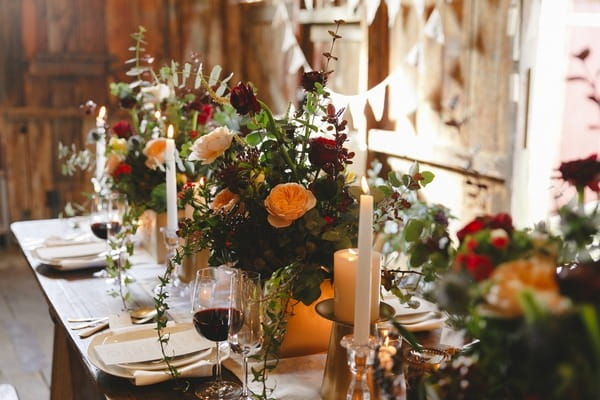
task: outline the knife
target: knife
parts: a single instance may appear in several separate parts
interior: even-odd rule
[[[79,337],[82,338],[86,338],[96,333],[109,327],[109,323],[110,322],[106,321],[87,329],[81,330],[79,333]]]

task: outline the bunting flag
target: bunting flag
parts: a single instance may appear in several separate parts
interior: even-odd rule
[[[281,49],[282,52],[286,52],[296,44],[297,44],[297,40],[290,24],[287,24],[284,29],[284,34],[282,42]]]
[[[424,14],[425,6],[425,0],[413,0],[413,5],[418,16],[422,18]]]
[[[405,58],[405,62],[409,65],[416,67],[420,64],[419,63],[421,57],[422,47],[421,43],[416,43],[406,55]]]
[[[391,76],[390,76],[369,90],[366,94],[367,99],[376,121],[381,121],[383,115],[386,97],[385,95],[387,86]]]
[[[437,8],[435,8],[430,15],[424,27],[424,35],[433,39],[439,44],[444,44],[445,40],[441,16]]]
[[[366,16],[367,24],[371,25],[374,19],[381,2],[381,0],[367,0],[369,1],[365,1],[366,12]]]
[[[365,94],[361,94],[352,97],[349,102],[349,110],[352,117],[353,125],[356,129],[366,127],[365,107],[367,99]]]
[[[397,15],[399,11],[401,3],[400,0],[385,0],[387,6],[388,18],[388,27],[390,28],[394,25],[396,18]]]

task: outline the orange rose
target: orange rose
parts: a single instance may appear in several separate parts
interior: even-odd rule
[[[220,212],[228,213],[239,203],[240,197],[226,188],[217,193],[211,205],[211,209],[215,211]]]
[[[297,219],[303,216],[309,210],[316,206],[316,199],[312,192],[308,190],[301,185],[296,183],[286,183],[275,186],[265,200],[264,204],[269,214],[268,221],[273,227],[282,228],[289,226]]]
[[[156,169],[160,165],[164,164],[164,155],[166,148],[166,138],[156,138],[158,139],[153,139],[147,142],[145,147],[143,151],[147,158],[146,162],[146,166],[151,169]]]
[[[523,312],[520,300],[521,293],[526,290],[530,292],[538,303],[553,311],[561,311],[565,305],[565,299],[561,297],[555,275],[555,264],[553,259],[546,257],[534,257],[529,259],[517,260],[501,264],[495,269],[490,278],[494,283],[485,297],[487,302],[495,310],[504,315],[511,316],[521,315]]]
[[[105,173],[109,175],[112,175],[117,166],[125,159],[121,155],[113,153],[107,155],[105,167]]]

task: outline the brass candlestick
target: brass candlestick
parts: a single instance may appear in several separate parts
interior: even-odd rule
[[[320,316],[333,322],[330,338],[326,363],[321,390],[321,395],[323,400],[345,400],[349,385],[351,381],[352,375],[348,367],[348,362],[347,351],[341,344],[343,337],[353,333],[353,325],[337,320],[334,314],[333,305],[333,299],[327,299],[317,304],[315,308],[317,312]],[[385,303],[380,302],[380,322],[391,318],[394,314],[394,308]],[[368,383],[371,387],[371,392],[374,393],[372,383],[371,374],[369,374]],[[374,323],[371,330],[373,334],[375,332]]]

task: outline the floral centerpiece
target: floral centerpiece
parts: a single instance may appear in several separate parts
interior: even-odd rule
[[[582,299],[577,293],[593,282],[580,282],[577,289],[563,285],[557,273],[557,266],[564,241],[541,230],[521,230],[514,227],[508,214],[477,217],[458,232],[460,243],[454,262],[454,271],[441,280],[438,289],[438,302],[445,309],[462,316],[461,323],[469,337],[476,340],[439,369],[429,380],[426,390],[421,391],[421,398],[470,399],[480,398],[493,399],[550,399],[573,398],[588,399],[597,398],[600,373],[600,304],[598,296]]]

